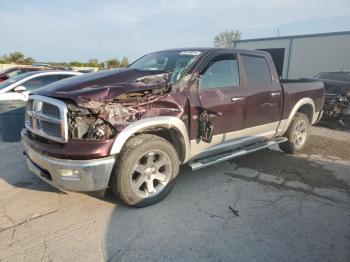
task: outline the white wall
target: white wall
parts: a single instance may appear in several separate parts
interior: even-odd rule
[[[350,71],[350,33],[345,34],[341,34],[314,36],[309,36],[292,38],[250,41],[236,42],[236,48],[251,49],[285,48],[283,71],[282,78],[291,78],[312,77],[323,71]]]
[[[293,39],[290,60],[289,72],[288,76],[289,78],[312,77],[323,71],[350,71],[350,34],[348,35],[337,35],[317,37],[299,38]]]

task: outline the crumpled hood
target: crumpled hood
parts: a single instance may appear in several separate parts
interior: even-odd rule
[[[37,95],[41,95],[56,98],[72,100],[77,104],[91,100],[101,102],[114,99],[122,94],[151,90],[160,87],[167,87],[170,92],[171,73],[162,70],[152,71],[147,71],[125,68],[115,69],[86,74],[65,79],[51,84],[39,89],[32,94]]]

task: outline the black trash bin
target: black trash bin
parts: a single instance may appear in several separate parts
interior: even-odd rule
[[[16,101],[11,100],[7,101],[0,101],[0,141],[7,142],[11,142],[20,141],[20,134],[22,129],[24,128],[25,102],[21,101]]]

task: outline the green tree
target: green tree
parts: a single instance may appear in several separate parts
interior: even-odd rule
[[[13,52],[6,55],[3,55],[0,60],[1,60],[1,63],[9,63],[26,64],[30,64],[34,62],[34,59],[33,59],[29,57],[25,57],[21,52],[15,51],[17,52]]]
[[[18,52],[9,53],[7,56],[7,61],[11,63],[20,63],[24,60],[25,56],[20,52],[16,51]]]
[[[214,46],[217,47],[231,48],[234,47],[234,42],[241,39],[241,31],[240,33],[237,29],[236,31],[228,31],[222,32],[214,38]]]
[[[23,59],[21,63],[27,65],[31,65],[36,61],[34,59],[30,57],[27,57]]]
[[[98,59],[94,58],[95,59],[90,59],[88,63],[88,66],[93,67],[99,67],[99,63]]]
[[[35,60],[34,59],[30,57],[25,57],[21,52],[15,51],[17,52],[13,52],[6,55],[3,55],[0,59],[0,63],[8,63],[23,64],[27,64],[29,65],[35,62]]]
[[[127,57],[123,57],[122,61],[121,62],[120,67],[127,67],[129,64],[129,62]]]
[[[80,67],[84,65],[80,62],[78,61],[73,61],[69,63],[71,67],[72,66],[75,67]]]
[[[115,59],[111,59],[106,61],[107,67],[110,68],[115,68],[120,67],[121,63],[120,62],[116,57]]]

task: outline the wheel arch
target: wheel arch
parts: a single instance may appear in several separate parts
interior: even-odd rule
[[[294,106],[290,114],[289,115],[288,119],[286,119],[282,120],[278,129],[278,135],[283,135],[288,129],[292,120],[297,112],[300,112],[306,114],[309,119],[310,123],[310,124],[314,124],[317,120],[318,116],[316,111],[315,113],[315,105],[314,101],[310,98],[306,97],[308,98],[303,98],[298,101]]]
[[[164,138],[170,142],[175,148],[179,155],[181,163],[185,163],[189,159],[190,149],[189,138],[188,134],[187,129],[183,121],[176,117],[165,116],[161,116],[157,117],[152,117],[144,119],[139,120],[129,125],[118,134],[115,140],[111,149],[111,155],[119,154],[125,144],[130,138],[135,136],[141,134],[147,133],[157,135]]]
[[[298,108],[297,112],[305,114],[308,117],[310,124],[313,123],[313,116],[315,111],[313,106],[309,103],[305,103],[307,104],[304,104]]]

